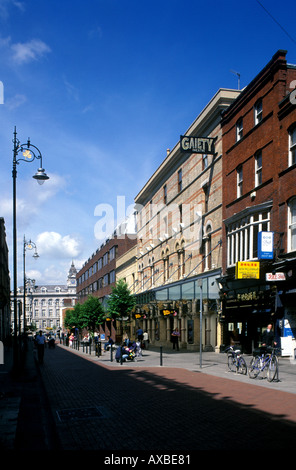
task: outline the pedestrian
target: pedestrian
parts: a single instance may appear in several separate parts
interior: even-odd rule
[[[175,328],[172,333],[171,336],[172,337],[173,349],[175,349],[176,348],[179,352],[179,338],[180,334],[178,328]]]
[[[146,350],[148,349],[149,339],[147,331],[145,331],[143,335],[144,347],[145,351]]]
[[[108,337],[108,342],[104,344],[104,350],[106,353],[108,347],[108,350],[110,346],[111,347],[114,343],[113,339],[109,336]]]
[[[275,338],[272,324],[268,324],[270,325],[267,325],[267,329],[263,332],[262,337],[262,346],[274,346],[277,344],[274,339]]]
[[[73,342],[75,338],[73,333],[72,332],[69,338],[69,346],[72,347],[73,343]]]
[[[128,335],[126,331],[125,334],[123,336],[123,341],[126,346],[129,346],[130,340]]]
[[[143,332],[142,328],[139,327],[137,331],[136,332],[137,336],[139,341],[142,341],[143,339]]]
[[[46,339],[42,332],[42,330],[40,330],[38,335],[36,336],[37,352],[38,356],[38,360],[39,364],[43,364],[44,355],[45,343]]]

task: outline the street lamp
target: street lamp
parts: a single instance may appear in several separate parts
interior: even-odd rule
[[[26,249],[30,249],[31,251],[34,247],[35,249],[35,253],[34,251],[33,257],[36,261],[39,257],[39,256],[37,252],[37,248],[35,243],[31,241],[31,240],[27,242],[24,235],[23,248],[23,273],[24,279],[23,283],[24,287],[23,296],[23,305],[24,325],[24,335],[26,335],[26,278],[25,263]]]
[[[13,360],[13,365],[16,372],[18,365],[18,347],[17,334],[18,330],[17,325],[18,321],[17,312],[17,240],[16,217],[16,181],[17,175],[16,166],[22,161],[27,162],[31,162],[39,159],[41,164],[37,172],[33,177],[33,178],[37,180],[39,184],[43,184],[45,180],[49,179],[42,167],[42,156],[40,150],[31,143],[29,138],[26,144],[21,144],[17,137],[16,127],[15,126],[13,144],[13,168],[12,172],[13,184],[13,263],[14,295],[13,303],[14,307],[14,337]],[[18,158],[19,154],[22,154],[22,158]]]

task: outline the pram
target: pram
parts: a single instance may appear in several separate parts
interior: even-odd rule
[[[125,362],[126,360],[131,361],[133,361],[135,357],[135,353],[133,349],[125,346],[121,346],[123,347],[119,347],[116,351],[115,358],[117,362]]]

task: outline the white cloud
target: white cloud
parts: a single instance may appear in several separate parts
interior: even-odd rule
[[[50,231],[52,232],[47,231],[42,233],[38,235],[36,242],[38,248],[38,252],[40,255],[59,258],[68,258],[72,259],[75,258],[81,254],[81,248],[79,239],[72,236],[68,235],[63,236],[57,232]]]
[[[13,59],[15,63],[20,64],[27,63],[32,61],[37,60],[42,57],[46,54],[50,52],[51,50],[47,44],[42,41],[38,39],[33,39],[25,43],[21,43],[11,44],[11,48],[13,52]]]
[[[27,99],[25,95],[19,94],[17,94],[11,98],[7,99],[5,103],[6,106],[10,111],[15,109],[21,106],[27,102]]]

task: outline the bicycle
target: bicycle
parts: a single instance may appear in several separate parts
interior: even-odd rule
[[[249,377],[253,379],[266,372],[266,375],[268,382],[272,382],[276,377],[279,381],[279,367],[277,355],[281,348],[269,347],[262,347],[258,350],[253,350],[253,356],[249,368]]]
[[[233,346],[229,346],[225,351],[228,355],[227,359],[227,363],[229,371],[239,373],[245,375],[247,374],[247,365],[245,359],[243,358],[241,350],[238,348],[235,349]]]

